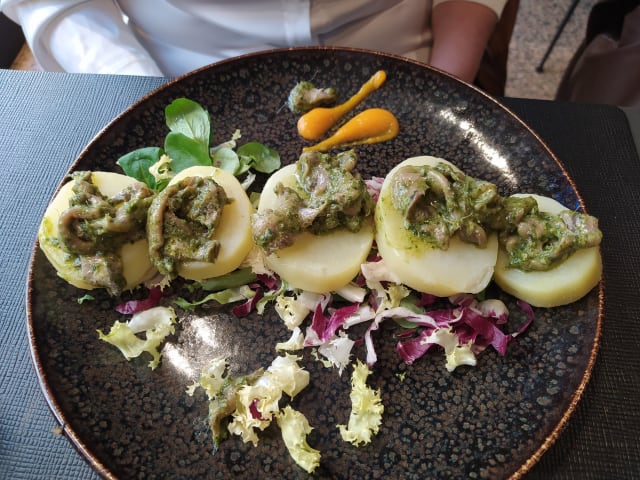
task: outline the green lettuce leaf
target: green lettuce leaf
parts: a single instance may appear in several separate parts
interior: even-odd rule
[[[211,166],[211,160],[209,153],[208,145],[188,137],[180,132],[169,132],[165,138],[164,148],[166,153],[171,159],[171,168],[174,173],[178,173],[181,171],[193,166]]]
[[[231,288],[212,293],[199,300],[191,302],[181,297],[175,299],[174,303],[186,311],[193,311],[198,306],[211,301],[215,301],[222,305],[239,301],[246,300],[254,297],[255,293],[251,288],[244,284],[243,286]]]
[[[200,105],[196,102],[186,98],[178,98],[165,108],[165,112],[166,124],[172,132],[180,133],[193,140],[208,147],[210,142],[211,125],[209,113]]]
[[[126,175],[134,178],[139,181],[143,182],[153,190],[157,190],[156,180],[150,169],[153,165],[159,162],[164,152],[160,147],[145,147],[130,152],[120,157],[116,162],[122,169]]]
[[[241,164],[247,171],[250,167],[259,172],[266,173],[271,173],[280,168],[281,161],[278,152],[258,142],[250,142],[241,146],[237,149],[237,153]]]

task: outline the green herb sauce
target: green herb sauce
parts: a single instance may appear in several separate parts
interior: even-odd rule
[[[357,160],[356,153],[352,150],[333,155],[313,151],[302,153],[296,165],[296,183],[293,188],[278,183],[275,193],[278,198],[279,208],[256,214],[253,219],[253,229],[254,241],[269,254],[293,244],[296,235],[307,231],[319,236],[343,227],[352,232],[358,232],[366,219],[373,214],[374,203],[360,175],[354,171]]]
[[[147,218],[147,235],[149,243],[150,259],[159,272],[175,277],[177,265],[187,261],[199,261],[213,263],[218,255],[220,244],[214,237],[222,214],[223,207],[230,202],[223,188],[210,177],[188,177],[168,186],[156,196],[150,206]]]
[[[440,163],[435,166],[406,166],[398,170],[392,179],[391,196],[392,206],[404,216],[404,227],[417,238],[429,245],[446,250],[455,234],[463,241],[484,247],[490,234],[494,232],[498,233],[501,246],[508,252],[509,267],[524,270],[548,270],[565,259],[573,252],[579,249],[599,245],[602,236],[595,217],[567,210],[556,215],[539,212],[536,200],[532,197],[501,197],[494,184],[468,176],[448,164]]]
[[[144,238],[147,212],[154,194],[145,184],[137,182],[126,188],[113,197],[105,197],[92,182],[91,172],[82,171],[72,174],[73,194],[69,203],[69,208],[62,212],[58,220],[59,240],[80,270],[83,281],[97,287],[104,287],[113,295],[119,294],[126,285],[121,258],[118,253],[119,248],[125,244]]]

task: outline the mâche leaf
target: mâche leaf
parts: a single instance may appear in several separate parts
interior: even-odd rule
[[[168,105],[165,109],[166,124],[172,132],[180,133],[198,142],[207,146],[209,145],[211,132],[210,121],[210,117],[207,111],[202,108],[199,104],[191,100],[184,98],[178,98]]]
[[[175,174],[191,166],[211,166],[211,159],[209,155],[208,145],[199,142],[189,137],[182,133],[171,131],[165,138],[165,150],[167,154],[171,159],[171,168]]]
[[[241,146],[237,149],[237,153],[241,160],[242,163],[243,159],[250,167],[259,172],[266,173],[271,173],[279,168],[280,168],[280,156],[276,151],[258,142],[250,142]]]
[[[212,165],[235,175],[240,169],[240,161],[238,156],[236,152],[230,147],[225,146],[219,148],[215,150],[212,156]]]
[[[120,157],[116,162],[123,170],[127,175],[145,183],[152,189],[156,189],[156,182],[155,178],[149,171],[150,167],[159,161],[164,152],[160,147],[145,147],[130,152]]]
[[[271,173],[280,168],[281,163],[279,153],[258,142],[250,142],[236,149],[236,140],[241,137],[239,129],[235,131],[230,140],[215,147],[211,146],[212,135],[210,113],[195,101],[185,98],[177,98],[165,108],[165,118],[169,131],[164,140],[164,149],[159,147],[146,147],[135,150],[121,157],[117,162],[127,175],[145,183],[155,191],[162,191],[174,175],[190,167],[197,166],[214,166],[238,176],[253,170],[264,173]]]

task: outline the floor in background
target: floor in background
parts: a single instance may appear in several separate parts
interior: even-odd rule
[[[581,0],[578,4],[545,63],[543,72],[539,74],[536,70],[558,27],[573,2],[569,0],[521,0],[509,51],[508,76],[505,95],[509,97],[545,99],[553,99],[562,76],[571,58],[584,37],[588,13],[597,0]]]
[[[11,69],[20,70],[30,70],[37,71],[42,69],[35,60],[31,51],[26,43],[25,43],[20,50],[17,55],[13,63],[10,67]]]

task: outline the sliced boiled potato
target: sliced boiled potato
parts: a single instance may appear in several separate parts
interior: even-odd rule
[[[77,264],[75,255],[68,253],[58,238],[59,233],[58,220],[62,212],[69,208],[69,201],[73,194],[73,180],[64,185],[56,195],[46,210],[38,232],[38,238],[40,247],[61,278],[79,288],[89,290],[97,287],[85,281]],[[120,255],[123,261],[123,274],[127,283],[125,290],[132,289],[153,276],[156,272],[148,256],[148,244],[146,239],[142,239],[135,242],[124,244],[120,249]],[[128,186],[136,182],[135,178],[112,172],[103,172],[97,171],[92,173],[92,182],[100,191],[104,195],[110,197],[114,196]]]
[[[359,272],[361,264],[365,262],[373,244],[373,219],[363,225],[359,232],[351,232],[345,229],[340,229],[324,235],[316,235],[306,232],[299,235],[292,246],[277,251],[266,257],[267,266],[294,287],[313,292],[323,293],[337,290],[349,283]],[[275,172],[267,181],[261,195],[258,211],[262,212],[277,206],[277,197],[273,191],[278,183],[293,187],[296,183],[295,175],[296,165],[288,165]]]
[[[555,267],[547,271],[532,271],[526,272],[518,269],[506,267],[508,260],[506,252],[500,249],[495,272],[495,281],[504,291],[537,307],[553,307],[571,303],[585,296],[600,280],[602,273],[602,262],[599,246],[576,251],[563,262]],[[538,204],[540,211],[555,214],[567,209],[563,205],[551,198],[533,194],[529,195],[517,194],[517,196],[531,196],[535,198]]]
[[[171,180],[170,185],[188,177],[211,177],[222,187],[231,202],[223,207],[221,218],[214,234],[214,239],[220,242],[219,252],[214,262],[206,262],[196,261],[184,262],[177,266],[178,275],[184,278],[192,280],[201,280],[226,274],[238,268],[253,246],[250,219],[254,209],[245,191],[236,177],[229,173],[216,167],[200,166],[194,166],[181,171]]]
[[[404,166],[434,166],[440,163],[446,163],[457,168],[445,160],[429,156],[407,158],[391,170],[384,180],[376,207],[375,221],[376,225],[376,241],[379,252],[390,270],[406,285],[416,290],[438,296],[448,296],[459,293],[477,293],[483,290],[492,279],[498,251],[497,235],[490,234],[485,248],[461,241],[457,236],[451,239],[448,249],[443,250],[428,244],[405,228],[402,214],[394,208],[392,201],[391,180],[397,171]]]

